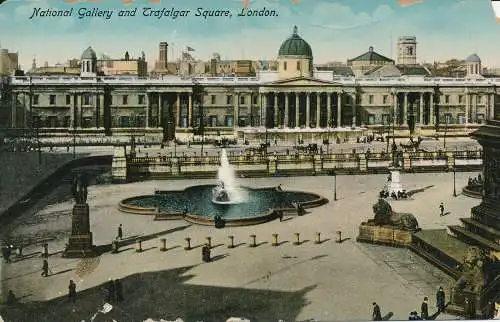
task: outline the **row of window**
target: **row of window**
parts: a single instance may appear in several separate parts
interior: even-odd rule
[[[83,105],[91,105],[92,99],[90,94],[85,94],[81,97],[83,97]],[[57,105],[57,95],[51,94],[49,97],[49,105],[53,106]],[[137,105],[145,105],[145,95],[142,94],[137,96]],[[129,105],[129,95],[121,95],[121,105]],[[40,97],[38,93],[33,96],[33,105],[40,105]],[[239,105],[245,105],[248,101],[246,96],[240,96],[239,101]],[[72,105],[71,95],[65,95],[65,105]],[[226,103],[229,105],[233,104],[233,95],[226,95]],[[252,104],[256,105],[258,101],[258,96],[255,95],[251,97]],[[211,95],[211,104],[214,105],[216,104],[216,95]]]
[[[297,71],[301,71],[301,63],[302,62],[298,61],[296,63],[296,69]],[[284,62],[283,63],[283,70],[286,71],[288,67],[288,65],[286,61]]]
[[[457,100],[458,104],[464,104],[465,102],[465,95],[457,95]],[[443,103],[446,104],[450,104],[450,95],[443,95]],[[477,94],[476,99],[477,104],[483,104],[483,96]],[[368,104],[374,104],[374,95],[368,95]],[[382,104],[388,104],[388,95],[383,95],[382,98]]]

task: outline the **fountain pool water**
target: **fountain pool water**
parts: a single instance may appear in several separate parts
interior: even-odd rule
[[[234,204],[243,203],[248,200],[248,195],[247,191],[239,186],[236,179],[236,174],[235,170],[231,165],[227,156],[227,153],[225,149],[223,149],[221,154],[220,165],[218,172],[218,184],[212,191],[212,202],[219,204]]]

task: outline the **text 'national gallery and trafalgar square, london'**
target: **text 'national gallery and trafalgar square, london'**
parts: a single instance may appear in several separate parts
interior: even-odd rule
[[[224,61],[217,53],[209,62],[195,60],[190,53],[193,49],[189,47],[179,59],[170,61],[168,43],[159,43],[159,56],[153,71],[149,71],[144,53],[138,58],[131,58],[128,51],[122,59],[99,57],[91,47],[85,49],[80,59],[72,60],[69,66],[37,67],[34,60],[31,70],[25,72],[18,70],[17,55],[1,48],[0,57],[0,71],[2,75],[0,123],[14,133],[35,126],[46,135],[62,135],[74,133],[93,135],[144,135],[155,136],[164,140],[196,140],[201,134],[218,136],[222,135],[261,139],[263,134],[290,140],[319,139],[328,133],[329,137],[345,138],[392,131],[398,135],[435,136],[445,129],[466,135],[487,119],[493,119],[500,114],[499,77],[483,67],[477,54],[470,55],[446,75],[440,72],[446,67],[419,63],[417,59],[417,45],[416,36],[398,38],[396,61],[378,53],[371,46],[365,53],[348,60],[346,64],[313,64],[313,50],[294,27],[292,33],[280,46],[276,60],[271,62],[243,60]]]

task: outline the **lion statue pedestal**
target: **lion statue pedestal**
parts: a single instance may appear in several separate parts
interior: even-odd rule
[[[409,246],[412,242],[412,233],[419,231],[417,219],[411,214],[394,212],[390,204],[385,199],[379,199],[377,203],[373,207],[374,217],[375,218],[362,223],[359,228],[359,234],[357,238],[357,242],[365,242],[377,244],[381,244],[391,246]]]

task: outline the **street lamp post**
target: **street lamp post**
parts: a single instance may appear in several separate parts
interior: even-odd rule
[[[333,176],[334,180],[334,201],[337,201],[337,178],[336,180],[337,175],[335,170],[330,170],[328,174],[331,176]]]

